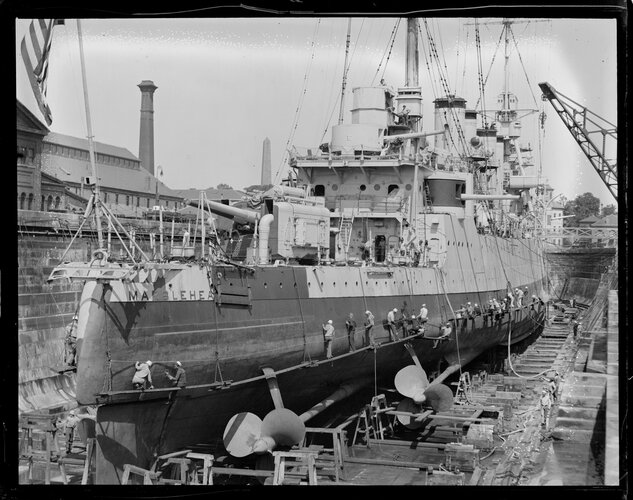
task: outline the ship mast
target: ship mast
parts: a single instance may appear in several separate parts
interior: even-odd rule
[[[80,19],[77,19],[77,26],[79,45],[83,88],[85,107],[87,131],[89,146],[89,154],[94,184],[92,199],[92,204],[95,211],[96,224],[98,240],[98,245],[99,249],[104,249],[104,244],[101,225],[100,200],[100,193],[96,167],[95,158],[94,146],[88,95],[84,56],[82,34]]]
[[[405,87],[419,87],[419,74],[418,63],[419,59],[418,42],[418,31],[419,31],[417,18],[407,18],[407,32],[406,55],[405,78]]]
[[[342,85],[340,105],[338,124],[342,124],[344,116],[344,109],[345,93],[347,76],[348,64],[348,59],[350,42],[351,30],[351,18],[349,18],[348,23],[346,43],[346,47]]]
[[[407,18],[407,25],[406,54],[405,77],[405,87],[410,88],[419,88],[419,55],[418,40],[419,26],[417,18]],[[417,232],[416,222],[418,190],[418,139],[413,139],[412,144],[415,152],[413,188],[411,197],[410,214],[409,218],[412,226]],[[411,122],[412,132],[419,132],[421,119]]]

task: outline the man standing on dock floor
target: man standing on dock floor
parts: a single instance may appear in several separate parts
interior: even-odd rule
[[[75,431],[79,418],[76,416],[75,411],[70,411],[67,417],[64,422],[64,431],[66,443],[66,454],[71,454],[73,444]]]
[[[332,320],[328,320],[328,322],[322,325],[324,336],[325,347],[326,353],[326,358],[328,359],[332,358],[332,343],[334,336],[335,332]]]
[[[349,348],[350,352],[355,350],[355,332],[357,324],[354,318],[353,313],[349,313],[349,316],[345,323],[347,331]]]
[[[550,411],[552,404],[551,396],[549,391],[547,388],[543,388],[539,401],[541,418],[541,426],[545,427],[545,430],[548,430],[548,425],[549,421]]]

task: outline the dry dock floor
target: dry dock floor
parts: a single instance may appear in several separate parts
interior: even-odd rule
[[[343,463],[337,479],[332,465],[335,460],[330,450],[321,448],[316,463],[316,481],[318,485],[436,485],[529,486],[542,485],[589,486],[618,484],[617,463],[613,464],[613,456],[618,457],[617,362],[616,324],[594,332],[584,332],[575,340],[567,325],[547,325],[541,336],[521,354],[512,356],[504,374],[474,374],[465,393],[456,395],[453,409],[427,418],[421,429],[411,431],[398,424],[394,415],[385,412],[381,418],[385,431],[382,436],[372,427],[374,432],[356,436],[357,421],[353,419],[346,429],[346,442],[342,447]],[[541,375],[555,372],[562,376],[547,426],[542,426],[539,397],[547,382]],[[65,468],[67,484],[81,484],[86,449],[76,445]],[[592,373],[592,353],[596,348],[595,339],[606,339],[603,367]],[[304,465],[290,466],[285,477],[289,483],[308,483]],[[31,483],[44,483],[43,466],[35,463]],[[49,482],[62,485],[63,480],[59,468],[52,463]],[[28,463],[20,461],[20,484],[28,484]],[[475,440],[468,431],[478,425],[482,432]],[[227,474],[213,474],[213,484],[220,484]],[[273,472],[270,476],[259,481],[271,484]],[[60,449],[64,449],[63,436],[58,436]],[[354,437],[370,436],[370,440],[358,439],[352,443]],[[397,431],[392,434],[388,432],[389,424]]]

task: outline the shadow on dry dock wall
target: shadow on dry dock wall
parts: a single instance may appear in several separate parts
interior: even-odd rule
[[[606,390],[601,399],[596,416],[596,421],[593,430],[593,434],[590,442],[590,446],[595,466],[595,473],[599,476],[601,484],[604,484],[605,472],[605,444],[606,426],[605,422],[606,416]],[[594,472],[589,470],[588,470],[587,474]]]

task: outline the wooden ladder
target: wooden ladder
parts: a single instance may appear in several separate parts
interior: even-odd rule
[[[373,432],[374,439],[376,436],[376,432],[372,424],[372,420],[370,416],[371,409],[369,405],[365,405],[360,411],[357,417],[357,423],[352,442],[352,444],[356,444],[356,439],[359,434],[365,434],[365,441],[368,447]]]
[[[305,471],[298,474],[305,477],[309,485],[317,485],[316,462],[318,451],[310,449],[296,449],[288,451],[273,451],[274,461],[274,468],[273,485],[283,485],[285,480],[286,473],[290,472],[286,469],[296,467],[301,471]],[[307,484],[304,482],[299,484]]]
[[[371,403],[372,417],[374,421],[374,425],[377,430],[377,433],[380,437],[380,439],[385,439],[385,433],[388,428],[390,433],[393,434],[393,425],[387,416],[387,425],[382,424],[385,412],[389,410],[384,393],[376,396],[372,397]]]

